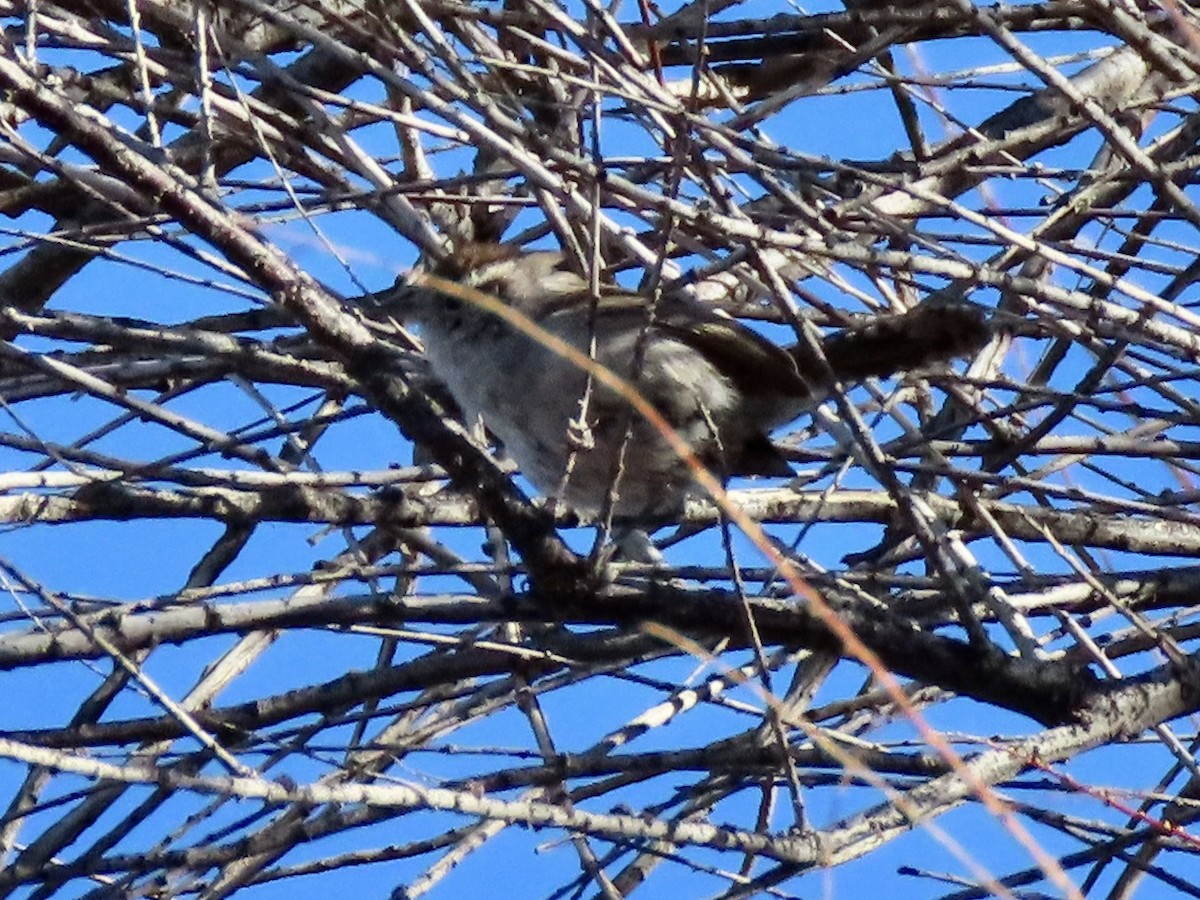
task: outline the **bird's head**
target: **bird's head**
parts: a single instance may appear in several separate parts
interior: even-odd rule
[[[449,255],[430,270],[430,274],[494,296],[530,315],[535,315],[566,297],[586,295],[588,286],[584,278],[569,268],[562,253],[557,251],[524,251],[517,247],[503,244],[468,243]]]

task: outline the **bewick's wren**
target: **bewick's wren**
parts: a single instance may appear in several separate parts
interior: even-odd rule
[[[731,318],[693,301],[665,298],[651,308],[644,297],[607,286],[593,305],[585,279],[566,267],[559,252],[523,252],[505,245],[472,243],[430,273],[498,298],[631,383],[679,434],[703,464],[720,477],[793,474],[767,435],[825,398],[832,385],[817,357],[800,346],[783,349]],[[632,412],[626,400],[515,326],[463,299],[421,287],[419,279],[392,292],[393,308],[402,319],[418,326],[433,374],[444,383],[471,423],[479,416],[540,492],[563,500],[582,517],[595,516],[612,490],[614,512],[621,517],[659,517],[678,511],[693,481],[687,466],[646,420]],[[978,348],[989,332],[981,312],[972,306],[920,307],[904,315],[878,317],[866,326],[824,338],[821,349],[836,380],[854,380],[913,368]],[[586,392],[586,419],[579,419]]]

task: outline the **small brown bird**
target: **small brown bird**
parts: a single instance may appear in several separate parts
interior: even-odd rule
[[[789,476],[791,470],[768,434],[824,400],[832,385],[818,359],[801,345],[783,349],[728,316],[689,300],[663,299],[651,309],[645,298],[613,286],[593,304],[585,279],[565,266],[560,252],[524,252],[506,245],[471,243],[430,273],[494,296],[633,384],[709,469],[722,478],[750,475]],[[540,492],[562,500],[584,518],[596,516],[611,492],[616,516],[633,519],[665,517],[679,510],[693,482],[688,468],[666,441],[614,391],[589,379],[587,373],[507,322],[467,301],[421,286],[418,279],[390,294],[391,308],[419,328],[433,374],[444,383],[471,423],[479,417]],[[836,381],[851,381],[912,369],[977,349],[990,333],[982,312],[972,305],[919,307],[903,315],[880,316],[866,325],[824,338],[822,351]],[[586,392],[586,419],[579,417]]]

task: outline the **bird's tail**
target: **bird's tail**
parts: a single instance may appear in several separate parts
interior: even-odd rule
[[[824,356],[837,381],[854,381],[869,377],[885,377],[900,371],[907,371],[977,351],[992,334],[983,310],[968,304],[919,306],[904,314],[880,316],[861,326],[850,328],[825,338],[821,345]],[[806,346],[799,344],[791,349],[801,376],[810,383],[818,384],[827,380],[823,375],[824,368]]]

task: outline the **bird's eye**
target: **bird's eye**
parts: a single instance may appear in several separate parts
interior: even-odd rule
[[[484,293],[498,297],[503,299],[507,296],[510,285],[509,280],[498,273],[490,273],[474,285],[476,289]]]

